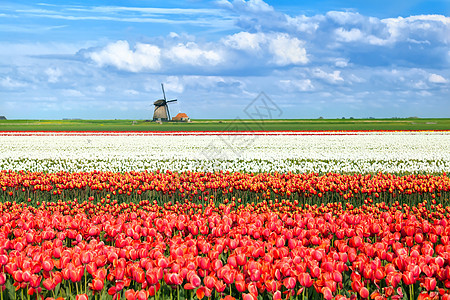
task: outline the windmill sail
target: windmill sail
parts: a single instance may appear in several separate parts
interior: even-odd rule
[[[158,100],[153,103],[155,107],[154,111],[153,120],[156,121],[170,121],[170,116],[169,109],[167,103],[174,102],[178,101],[176,100],[178,99],[173,99],[168,101],[167,102],[163,84],[161,84],[163,95],[164,98]]]

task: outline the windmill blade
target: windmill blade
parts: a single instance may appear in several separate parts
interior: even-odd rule
[[[167,105],[168,104],[165,105],[168,117],[168,121],[171,121],[169,109]]]
[[[176,99],[171,99],[173,100],[166,101],[166,103],[175,102],[178,100]]]
[[[164,98],[165,101],[166,99],[166,97],[163,84],[161,83],[162,90]]]

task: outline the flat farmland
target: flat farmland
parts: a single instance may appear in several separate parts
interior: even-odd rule
[[[406,119],[297,119],[275,120],[268,119],[260,120],[226,119],[228,120],[207,120],[205,119],[193,120],[189,123],[181,123],[171,122],[160,124],[143,120],[0,120],[0,131],[317,131],[374,130],[450,130],[450,119],[446,118],[438,119],[423,119],[410,118]]]

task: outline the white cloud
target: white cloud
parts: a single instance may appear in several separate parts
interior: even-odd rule
[[[427,89],[429,88],[427,84],[424,81],[420,80],[419,81],[413,82],[412,85],[414,88],[419,89]]]
[[[8,76],[5,77],[0,80],[0,85],[3,87],[10,89],[18,88],[23,87],[27,86],[26,85],[25,83],[12,79]]]
[[[429,82],[434,83],[445,83],[449,82],[442,76],[437,74],[430,74],[430,76],[428,78]]]
[[[195,42],[189,42],[185,44],[181,43],[167,50],[163,55],[176,63],[198,66],[214,66],[222,62],[223,60],[222,56],[217,52],[213,50],[204,50],[199,47]]]
[[[273,7],[261,0],[247,0],[249,1],[241,0],[234,0],[232,3],[233,8],[253,13],[261,13],[270,12],[274,11]],[[219,2],[223,5],[228,7],[231,3],[227,1],[221,1]]]
[[[303,46],[305,43],[296,38],[292,38],[288,35],[284,33],[278,33],[270,40],[269,45],[270,52],[274,55],[273,62],[278,65],[283,66],[293,64],[305,64],[309,62],[306,52],[306,50]]]
[[[315,33],[319,27],[321,21],[323,21],[324,17],[322,16],[308,17],[304,15],[297,16],[291,17],[293,16],[286,15],[286,22],[287,28],[292,27],[297,31],[309,34],[311,34],[311,35]]]
[[[335,30],[335,33],[339,41],[350,42],[361,40],[363,38],[363,34],[362,33],[359,29],[355,28],[353,28],[350,30],[345,30],[344,28],[340,27]]]
[[[380,21],[386,25],[390,34],[388,40],[392,43],[402,41],[428,42],[431,40],[442,43],[447,44],[450,42],[450,17],[446,17],[441,15],[419,15],[415,16],[411,16],[406,18],[401,17],[393,18],[387,18]]]
[[[348,59],[340,58],[339,58],[335,60],[335,64],[337,67],[341,67],[341,68],[349,66],[348,65]]]
[[[166,93],[167,99],[168,100],[172,99],[173,98],[169,96],[170,92],[178,93],[182,93],[184,91],[184,87],[183,83],[180,80],[178,76],[170,76],[166,78],[164,86],[165,86]]]
[[[137,43],[134,50],[131,50],[127,41],[120,40],[107,46],[99,51],[89,53],[88,56],[90,58],[100,66],[113,66],[120,70],[124,70],[132,72],[138,72],[146,70],[152,70],[152,71],[160,69],[160,61],[161,51],[159,47],[149,44]]]
[[[48,82],[53,83],[54,83],[58,82],[60,77],[62,76],[62,72],[59,68],[55,67],[55,68],[50,67],[45,70],[45,73],[48,77]]]
[[[423,90],[416,93],[416,94],[423,97],[428,97],[432,96],[432,93],[429,92],[425,90]]]
[[[248,51],[256,51],[261,50],[261,44],[265,42],[267,37],[262,33],[258,33],[241,32],[228,36],[222,42],[227,46],[234,49]]]
[[[66,89],[62,90],[62,95],[66,97],[84,97],[85,95],[79,91],[74,89]]]
[[[248,52],[260,52],[260,54],[264,53],[273,57],[268,61],[280,66],[306,64],[309,60],[307,56],[306,50],[304,47],[304,42],[295,37],[292,37],[285,33],[264,33],[260,32],[256,33],[240,32],[226,37],[222,41],[225,46],[232,49],[242,50]],[[263,62],[264,64],[268,62]]]
[[[99,85],[95,87],[95,91],[99,93],[102,93],[106,91],[106,88],[104,87],[105,86]]]
[[[341,72],[336,70],[330,73],[328,73],[324,71],[319,68],[315,68],[317,69],[312,70],[312,75],[316,78],[322,79],[328,82],[333,84],[344,81],[344,79],[340,76]]]
[[[313,91],[315,88],[311,80],[309,79],[303,79],[299,80],[280,80],[281,85],[283,88],[294,89],[294,90],[304,92],[309,91]]]
[[[364,20],[364,16],[363,16],[358,13],[349,12],[341,11],[330,11],[326,13],[326,17],[328,18],[339,25],[357,24],[362,22]]]

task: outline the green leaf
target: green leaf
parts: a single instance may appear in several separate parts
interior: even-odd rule
[[[102,292],[100,296],[100,300],[108,300],[110,297],[107,292],[106,288],[105,287],[102,291]]]
[[[15,288],[12,284],[10,280],[8,279],[5,285],[7,293],[10,299],[15,299],[16,291],[15,293]]]
[[[59,282],[55,287],[54,292],[56,297],[58,297],[61,284]]]

